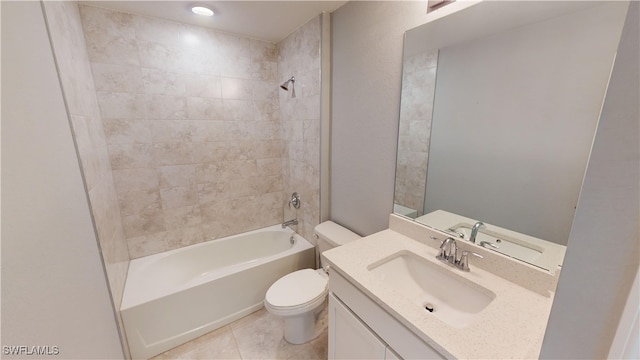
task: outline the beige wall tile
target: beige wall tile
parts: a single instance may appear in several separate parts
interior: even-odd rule
[[[173,142],[175,143],[159,143],[153,144],[152,153],[152,158],[156,166],[173,165],[181,165],[194,163],[193,158],[193,147],[191,143]]]
[[[188,109],[188,118],[196,120],[221,120],[225,119],[224,113],[226,109],[224,109],[222,100],[213,98],[208,98],[190,97],[187,99]]]
[[[223,100],[224,114],[224,120],[233,121],[242,121],[253,120],[254,114],[253,107],[253,103],[249,100]]]
[[[153,94],[146,97],[147,111],[148,119],[153,120],[182,119],[187,119],[187,101],[186,97]]]
[[[143,68],[141,70],[142,74],[143,90],[146,94],[155,94],[177,96],[184,96],[187,94],[185,77],[181,74],[162,70]]]
[[[124,231],[132,258],[278,223],[283,220],[285,201],[283,194],[293,191],[284,184],[315,195],[317,182],[309,178],[318,175],[319,110],[319,85],[319,19],[312,20],[278,45],[217,32],[199,27],[82,6],[87,44],[96,48],[90,53],[98,90],[97,97],[108,143],[114,182],[118,197]],[[292,75],[299,79],[298,98],[292,99],[278,88],[279,83]],[[301,221],[316,223],[312,219],[318,212],[315,196],[309,195],[307,204],[313,209],[299,214]],[[289,156],[303,166],[289,168],[282,155]],[[132,82],[124,81],[128,77],[135,78]],[[131,56],[135,52],[136,62]]]
[[[125,119],[103,119],[104,132],[106,138],[107,144],[137,144],[135,143],[151,144],[152,140],[151,126],[149,120]]]
[[[160,192],[159,189],[153,189],[149,190],[129,191],[118,194],[118,202],[120,207],[120,211],[122,216],[134,215],[144,211],[148,208],[160,208],[161,204]]]
[[[161,208],[147,207],[142,211],[134,215],[123,216],[123,227],[126,237],[128,238],[151,234],[167,230],[165,226],[164,216]]]
[[[149,235],[131,236],[127,238],[131,259],[138,258],[153,254],[162,252],[167,250],[167,244],[164,240],[164,236],[168,234],[167,230],[162,232],[159,232]]]
[[[142,93],[144,89],[143,84],[141,70],[138,66],[113,64],[109,64],[94,62],[91,67],[97,91],[112,92]]]
[[[118,37],[114,37],[104,34],[97,34],[89,40],[87,40],[87,49],[89,57],[92,62],[139,66],[138,49],[135,40]]]
[[[97,97],[100,109],[100,113],[103,119],[146,119],[145,99],[144,95],[127,93],[97,92]]]
[[[132,169],[113,170],[113,177],[116,191],[120,194],[132,191],[154,190],[159,188],[159,183],[156,169],[152,168],[138,168]]]
[[[250,57],[246,56],[236,56],[232,55],[230,56],[225,56],[219,59],[220,63],[220,75],[226,77],[252,79],[252,63]]]
[[[277,81],[277,62],[269,61],[252,61],[251,65],[252,73],[252,78],[258,80]]]
[[[230,78],[221,78],[222,99],[228,99],[247,100],[252,99],[253,95],[253,86],[255,82],[251,80],[244,79]]]
[[[297,216],[299,223],[297,231],[309,240],[313,240],[313,228],[319,223],[319,179],[320,99],[319,95],[320,83],[319,75],[320,71],[319,53],[320,49],[320,20],[317,16],[278,44],[278,77],[282,82],[294,74],[296,78],[295,86],[296,98],[292,98],[290,92],[279,92],[283,159],[281,164],[283,171],[283,191],[285,195],[297,191],[302,197],[301,209],[294,211],[285,206],[283,210],[289,216]]]
[[[437,51],[417,54],[407,59],[403,69],[402,94],[398,147],[398,151],[396,183],[394,198],[395,203],[417,210],[420,216],[423,210],[429,142],[415,140],[418,138],[429,139],[432,115],[432,101],[424,101],[429,99],[433,100],[435,87],[437,59]]]
[[[182,229],[186,227],[194,227],[202,224],[200,212],[200,206],[188,206],[168,209],[164,210],[164,217],[165,225],[167,229]],[[179,239],[174,239],[177,244],[181,244],[183,240]]]
[[[188,74],[185,76],[186,90],[186,95],[192,97],[215,98],[222,98],[221,85],[221,81],[220,77],[201,74]]]
[[[113,170],[119,169],[148,168],[153,166],[152,153],[152,144],[135,144],[114,144],[108,146],[110,158],[111,166]]]
[[[244,37],[238,36],[231,34],[226,34],[220,33],[217,38],[218,46],[220,46],[223,53],[225,57],[251,57],[251,39]]]
[[[256,40],[251,40],[250,46],[251,54],[251,58],[255,61],[265,61],[278,62],[278,50],[276,45],[267,42]]]
[[[82,23],[82,28],[86,38],[95,38],[104,35],[114,38],[135,39],[135,29],[132,15],[116,11],[90,6],[79,6]]]
[[[178,186],[195,185],[196,183],[196,165],[176,165],[174,166],[161,166],[158,168],[159,172],[160,180],[159,184],[161,188],[165,188]]]
[[[157,18],[140,16],[136,16],[134,22],[136,38],[139,41],[146,41],[159,43],[170,46],[176,46],[181,44],[182,40],[182,35],[186,25],[180,23],[164,20]]]
[[[171,209],[182,207],[186,206],[197,205],[198,201],[197,190],[197,185],[191,185],[189,186],[180,186],[162,189],[160,191],[162,202],[162,207],[165,212]]]

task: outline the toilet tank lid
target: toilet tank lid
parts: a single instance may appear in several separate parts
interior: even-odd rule
[[[339,246],[362,237],[346,228],[339,225],[331,221],[326,221],[321,223],[315,227],[315,233],[320,237],[331,243],[331,244],[335,246]]]

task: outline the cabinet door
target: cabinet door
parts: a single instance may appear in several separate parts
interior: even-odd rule
[[[372,331],[331,293],[329,295],[329,336],[328,359],[385,359],[386,345],[374,335]]]

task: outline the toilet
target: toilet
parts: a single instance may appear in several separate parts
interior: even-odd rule
[[[265,307],[269,313],[284,318],[284,339],[291,344],[303,344],[313,339],[319,335],[315,328],[316,317],[324,308],[328,292],[328,275],[323,269],[322,261],[318,270],[310,269],[299,270],[286,275],[278,280],[267,290],[264,302]],[[326,221],[314,227],[318,242],[317,248],[320,253],[330,249],[360,238],[360,236],[345,228],[331,221]]]

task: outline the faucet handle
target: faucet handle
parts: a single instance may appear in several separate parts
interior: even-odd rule
[[[458,246],[455,240],[453,238],[450,243],[449,252],[447,258],[448,262],[451,264],[455,264],[458,260]]]
[[[461,232],[454,230],[456,229],[450,228],[444,231],[450,234],[454,234],[458,237],[463,239],[465,238],[465,234]]]
[[[466,272],[470,271],[470,269],[468,265],[468,256],[471,255],[475,256],[479,258],[483,258],[483,256],[474,252],[468,251],[464,250],[466,251],[463,251],[459,261],[457,263],[458,269],[459,267],[462,271],[466,271]]]
[[[457,246],[455,243],[455,239],[454,239],[450,237],[447,238],[441,242],[440,246],[440,250],[436,258],[442,261],[447,262],[450,260],[451,250],[451,246],[455,246],[457,251]]]
[[[486,241],[482,241],[478,244],[483,247],[490,246],[490,247],[495,249],[499,249],[500,247],[490,242]]]

